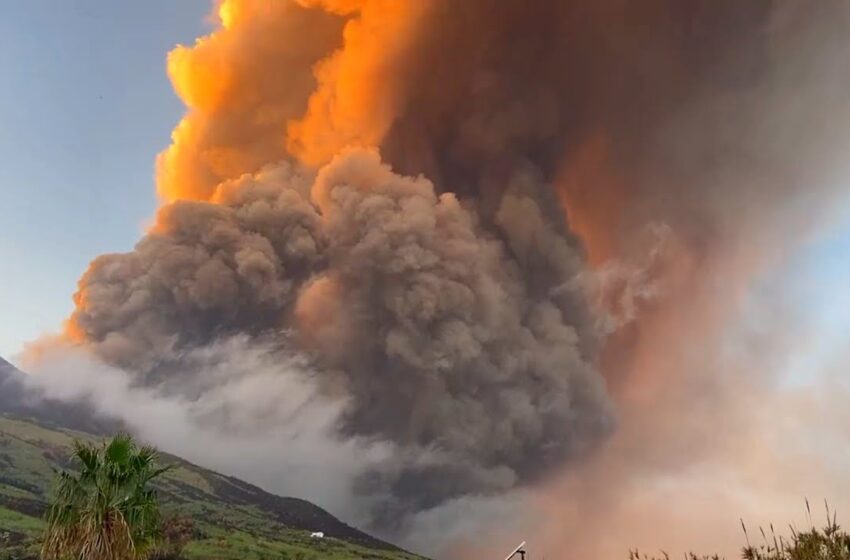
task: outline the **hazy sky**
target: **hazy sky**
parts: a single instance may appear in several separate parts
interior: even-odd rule
[[[3,3],[3,16],[0,20],[0,252],[0,355],[10,356],[19,350],[23,342],[58,328],[71,309],[77,279],[92,258],[104,252],[129,250],[155,207],[153,172],[155,154],[168,145],[170,132],[184,110],[165,74],[165,54],[178,43],[190,43],[208,30],[209,0],[146,0],[142,2],[28,0]]]

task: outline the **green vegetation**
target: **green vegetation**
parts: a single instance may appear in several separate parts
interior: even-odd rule
[[[207,470],[170,455],[162,453],[160,461],[172,467],[152,483],[161,501],[163,546],[152,553],[151,560],[173,560],[180,557],[189,560],[351,560],[368,558],[374,560],[421,560],[421,558],[372,537],[344,524],[317,506],[303,500],[275,496],[242,481]],[[74,440],[98,446],[102,438],[95,435],[66,429],[50,423],[0,414],[0,560],[35,560],[38,556],[45,527],[44,516],[56,488],[54,483],[57,470],[74,469],[74,463],[68,460],[74,453]],[[322,539],[310,538],[312,531],[323,531],[326,536]]]
[[[74,442],[73,457],[77,471],[62,471],[57,474],[57,489],[46,515],[47,526],[42,544],[42,559],[49,560],[68,558],[92,560],[133,560],[147,557],[159,539],[161,520],[156,492],[149,485],[168,469],[156,466],[157,453],[152,447],[138,447],[130,435],[120,434],[100,446],[78,441]]]
[[[741,522],[747,545],[742,548],[741,559],[746,560],[850,560],[850,535],[838,526],[836,514],[831,512],[826,504],[826,524],[820,530],[813,525],[807,531],[799,531],[790,526],[790,539],[777,535],[772,524],[769,533],[760,528],[761,542],[757,544],[751,544],[750,537],[745,524]],[[631,551],[628,560],[669,560],[669,556],[663,552],[661,558],[642,555],[637,551]],[[684,560],[723,560],[717,555],[697,555],[691,552]],[[811,522],[811,510],[807,499],[806,508]]]

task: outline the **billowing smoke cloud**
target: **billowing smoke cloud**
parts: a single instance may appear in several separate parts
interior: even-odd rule
[[[178,46],[168,56],[168,72],[176,92],[188,107],[187,114],[173,132],[173,145],[159,156],[157,163],[157,185],[163,199],[208,199],[221,181],[236,178],[245,172],[253,172],[286,156],[282,135],[288,121],[302,114],[314,85],[312,66],[340,43],[341,20],[317,10],[303,10],[290,0],[278,1],[221,2],[218,11],[221,28],[208,36],[200,39],[191,47]]]
[[[154,228],[131,253],[123,255],[104,255],[95,260],[81,280],[71,327],[73,333],[95,347],[108,362],[144,373],[153,373],[160,356],[167,356],[172,350],[208,344],[218,336],[241,332],[257,334],[274,327],[284,328],[281,313],[293,305],[299,285],[314,273],[322,261],[325,243],[319,214],[308,198],[309,180],[286,164],[222,184],[215,194],[220,203],[181,201],[161,208]]]
[[[451,194],[437,195],[429,180],[395,175],[372,151],[346,151],[312,176],[284,163],[218,186],[211,202],[179,201],[162,208],[155,227],[130,254],[101,256],[82,279],[72,322],[75,333],[108,362],[139,374],[145,382],[178,384],[191,366],[179,352],[213,343],[218,337],[244,334],[277,338],[279,345],[308,354],[329,394],[344,395],[348,402],[339,422],[340,433],[392,442],[401,448],[395,460],[364,476],[359,486],[363,492],[389,494],[379,513],[386,521],[463,494],[500,492],[537,478],[565,460],[582,453],[610,429],[613,420],[603,382],[593,366],[587,340],[594,338],[595,326],[576,313],[585,289],[578,276],[582,269],[579,250],[548,226],[535,202],[519,186],[506,195],[497,217],[507,243],[481,227],[476,216]],[[530,291],[518,260],[525,255],[547,258],[549,290]]]
[[[609,498],[624,478],[629,449],[676,419],[679,408],[662,406],[666,387],[677,396],[719,406],[728,385],[702,363],[664,358],[676,335],[699,338],[702,331],[677,327],[697,294],[701,309],[711,309],[712,294],[734,309],[736,291],[788,244],[812,228],[811,212],[822,208],[839,157],[848,145],[846,117],[847,66],[834,64],[847,53],[845,3],[723,0],[676,1],[398,0],[226,0],[217,7],[222,26],[191,48],[179,47],[169,56],[169,75],[189,111],[158,161],[157,185],[164,203],[151,230],[131,253],[98,257],[81,280],[66,335],[146,388],[167,388],[191,402],[204,369],[192,355],[231,337],[273,347],[273,355],[298,356],[320,395],[340,403],[330,429],[336,437],[389,445],[393,454],[363,466],[352,487],[372,506],[373,522],[385,529],[410,514],[431,524],[444,508],[515,497],[600,446],[615,425],[615,405],[640,427],[620,432],[597,479],[582,462],[589,486]],[[722,331],[723,321],[712,312],[692,316]],[[590,501],[589,492],[575,492],[577,502]]]

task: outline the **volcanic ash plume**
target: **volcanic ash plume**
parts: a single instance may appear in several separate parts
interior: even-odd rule
[[[131,253],[99,256],[80,281],[66,335],[146,386],[166,388],[191,398],[201,375],[185,356],[229,337],[258,341],[306,361],[321,394],[345,403],[334,428],[338,437],[389,443],[394,457],[358,476],[354,491],[374,499],[374,519],[381,527],[463,496],[491,495],[533,483],[594,447],[615,426],[605,378],[614,389],[635,384],[626,379],[640,307],[663,295],[664,278],[675,277],[679,293],[689,293],[690,280],[703,286],[701,263],[740,236],[795,230],[778,201],[788,202],[801,180],[814,182],[838,143],[834,127],[800,151],[796,125],[811,126],[812,112],[786,101],[807,73],[796,54],[832,48],[838,35],[812,33],[827,16],[847,15],[836,6],[797,7],[766,1],[485,0],[226,0],[217,6],[220,25],[212,34],[169,54],[168,73],[188,109],[156,167],[162,205],[155,224]],[[833,107],[846,75],[815,74],[805,94],[815,107]],[[782,109],[785,121],[777,123],[763,115]]]
[[[371,151],[356,150],[344,153],[313,175],[286,163],[219,185],[210,202],[180,201],[162,207],[155,227],[130,254],[100,256],[81,280],[72,329],[105,360],[137,373],[147,382],[163,382],[163,375],[190,375],[171,357],[181,350],[211,343],[218,337],[245,332],[256,336],[293,329],[296,336],[279,335],[281,348],[293,344],[311,356],[322,384],[349,401],[338,428],[345,434],[387,440],[400,446],[399,461],[362,480],[362,491],[388,491],[394,500],[390,510],[427,508],[459,494],[501,491],[537,477],[565,459],[579,454],[610,428],[611,417],[603,383],[582,344],[582,331],[592,331],[591,325],[571,324],[566,305],[575,305],[579,288],[570,284],[582,263],[576,249],[547,225],[534,201],[519,189],[503,200],[501,238],[481,228],[477,216],[450,194],[437,195],[428,179],[397,176]],[[527,288],[518,259],[534,254],[540,241],[560,259],[561,288],[537,294]]]

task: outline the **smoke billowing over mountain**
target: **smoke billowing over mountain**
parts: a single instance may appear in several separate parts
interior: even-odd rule
[[[842,35],[848,9],[841,2],[801,3],[765,0],[626,1],[480,0],[226,0],[218,6],[219,28],[190,47],[178,46],[168,57],[168,72],[188,111],[157,163],[157,183],[162,202],[155,224],[131,253],[99,256],[80,281],[66,336],[145,386],[197,397],[208,380],[193,358],[198,350],[232,337],[255,342],[283,357],[298,356],[322,396],[343,403],[332,429],[339,439],[389,443],[395,452],[355,476],[354,492],[371,499],[373,522],[382,527],[465,496],[491,496],[538,483],[594,451],[616,428],[618,395],[636,381],[629,375],[640,340],[641,312],[653,317],[705,281],[704,266],[745,234],[755,251],[806,227],[806,219],[786,212],[805,184],[822,185],[847,133],[834,118],[846,94],[847,67],[830,64],[847,49]]]

